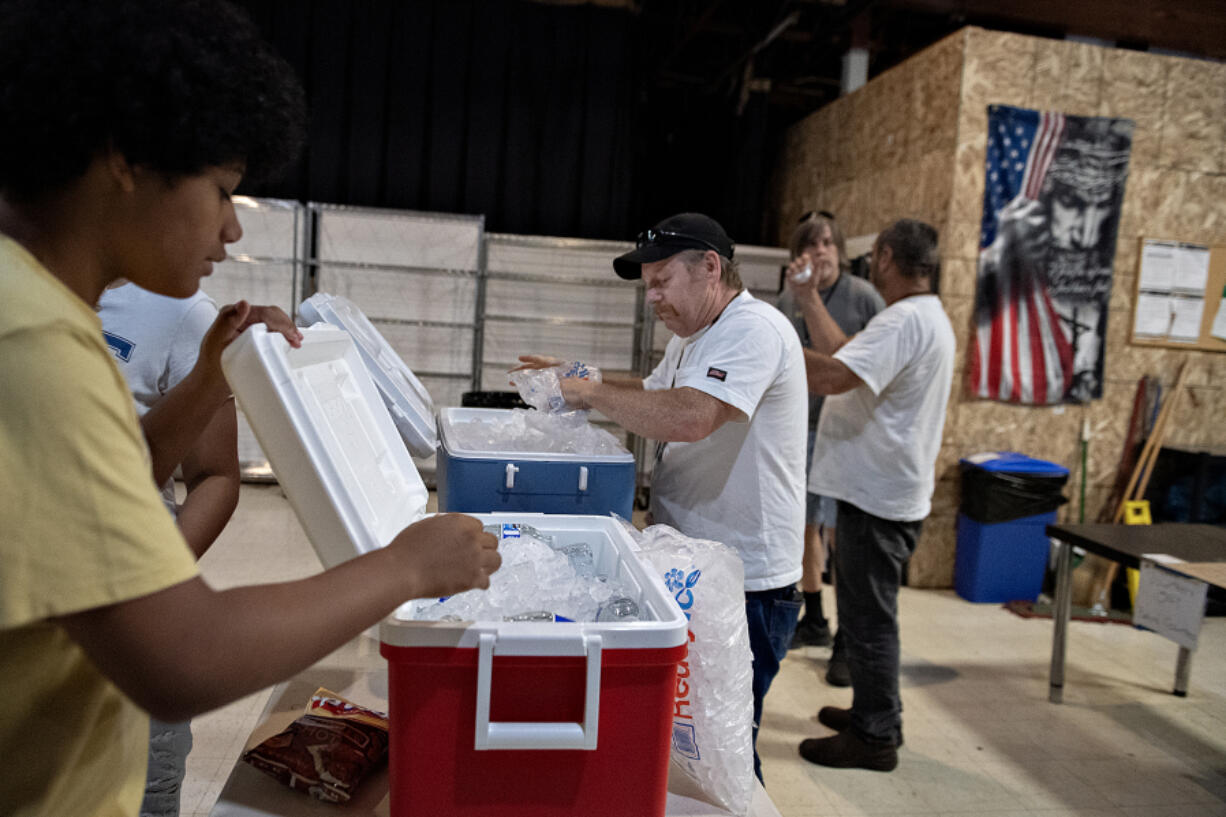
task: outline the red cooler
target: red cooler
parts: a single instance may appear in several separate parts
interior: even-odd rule
[[[391,723],[391,808],[393,817],[429,814],[461,817],[627,817],[661,817],[665,808],[670,739],[677,666],[686,656],[687,627],[683,614],[633,553],[629,537],[614,519],[598,517],[526,514],[479,518],[526,522],[561,541],[583,540],[592,545],[598,571],[637,586],[644,621],[619,623],[539,622],[427,622],[392,616],[381,625],[382,653],[389,661],[389,704]]]

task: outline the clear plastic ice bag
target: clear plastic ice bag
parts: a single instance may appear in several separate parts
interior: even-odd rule
[[[540,411],[556,414],[579,413],[568,407],[561,391],[561,380],[567,378],[578,378],[601,382],[601,374],[599,368],[577,361],[573,361],[541,369],[526,369],[513,372],[510,377],[524,402]]]
[[[742,817],[748,813],[756,780],[753,769],[752,724],[752,661],[745,613],[743,564],[735,549],[718,542],[688,538],[669,526],[655,525],[640,532],[626,525],[639,547],[639,556],[654,568],[688,619],[690,635],[688,658],[679,668],[672,737],[670,776],[683,775],[686,788],[695,789],[709,802]]]

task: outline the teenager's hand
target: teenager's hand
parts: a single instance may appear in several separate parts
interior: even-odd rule
[[[387,547],[394,550],[404,571],[404,578],[411,583],[406,589],[405,599],[447,596],[475,588],[485,589],[489,587],[489,576],[501,566],[501,557],[498,552],[498,538],[484,531],[481,522],[470,516],[459,514],[441,514],[418,521],[401,531]]]

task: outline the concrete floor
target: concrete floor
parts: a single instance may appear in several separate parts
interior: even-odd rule
[[[1064,705],[1047,702],[1047,676],[1052,636],[1050,620],[1020,618],[995,605],[966,603],[951,591],[903,589],[900,598],[903,655],[902,682],[906,742],[894,773],[823,769],[799,759],[796,745],[804,738],[830,733],[814,719],[820,705],[850,705],[850,690],[828,687],[821,678],[829,649],[810,648],[790,653],[768,697],[759,742],[768,792],[783,817],[976,815],[986,817],[1226,817],[1226,618],[1206,619],[1194,659],[1188,697],[1170,695],[1177,647],[1159,636],[1122,625],[1073,622],[1070,631]],[[238,512],[201,566],[213,587],[293,579],[317,572],[320,565],[278,486],[244,485]],[[181,805],[184,817],[206,817],[268,698],[267,689],[193,721],[195,740]],[[833,613],[833,598],[826,598],[827,614]]]

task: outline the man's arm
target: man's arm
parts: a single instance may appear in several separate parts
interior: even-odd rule
[[[725,423],[744,416],[740,410],[706,393],[690,387],[655,390],[643,389],[641,380],[636,387],[567,378],[561,381],[562,393],[569,405],[582,409],[591,408],[599,411],[628,431],[650,439],[669,442],[693,442],[707,437]]]
[[[816,287],[814,278],[809,282],[799,285],[789,280],[788,287],[802,312],[810,336],[811,348],[826,355],[832,355],[849,339],[828,311]]]
[[[457,513],[428,518],[405,529],[388,545],[309,578],[291,582],[214,591],[199,577],[142,597],[66,616],[55,620],[113,683],[138,705],[159,719],[175,723],[222,705],[284,679],[316,662],[410,599],[454,594],[475,587],[488,588],[490,574],[500,566],[496,537],[484,532],[478,520]]]
[[[865,384],[863,380],[842,362],[828,355],[805,348],[804,353],[807,380],[810,393],[821,395],[830,395],[844,393]]]
[[[237,455],[237,418],[233,400],[229,400],[221,406],[182,463],[182,473],[187,492],[184,502],[179,508],[177,524],[198,559],[210,547],[230,519],[238,502],[240,490],[240,471]]]

